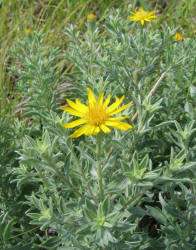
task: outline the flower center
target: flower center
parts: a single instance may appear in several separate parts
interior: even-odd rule
[[[141,18],[144,18],[142,19],[146,18],[148,13],[145,11],[140,11],[140,14]]]
[[[89,124],[96,126],[98,126],[102,124],[103,124],[106,119],[108,115],[106,113],[106,109],[101,105],[96,103],[92,106],[90,106],[89,105],[88,110],[86,114],[86,118]]]

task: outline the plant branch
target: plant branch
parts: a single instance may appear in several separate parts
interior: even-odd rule
[[[100,201],[103,201],[104,199],[103,183],[102,182],[102,169],[100,161],[101,147],[101,135],[99,134],[98,133],[97,138],[96,150],[97,156],[97,164],[98,180],[99,187],[100,197]]]
[[[91,188],[89,184],[88,185],[88,181],[84,174],[84,172],[83,172],[81,164],[80,164],[78,159],[73,149],[70,148],[71,154],[72,152],[73,159],[75,162],[75,163],[77,166],[80,172],[80,173],[83,178],[86,183],[87,181],[87,185],[89,192],[93,198],[92,188],[91,190]]]
[[[146,97],[145,99],[143,102],[143,104],[145,100],[146,100],[150,98],[155,92],[164,78],[165,78],[167,71],[166,71],[162,73],[159,79],[153,87],[149,93]],[[138,111],[136,111],[136,112],[132,118],[131,120],[132,122],[136,119],[138,115]]]

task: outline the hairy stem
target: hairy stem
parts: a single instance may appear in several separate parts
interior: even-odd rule
[[[80,172],[81,175],[84,181],[87,182],[87,185],[90,195],[93,196],[92,190],[89,184],[88,185],[88,181],[84,173],[81,165],[73,149],[69,148],[72,154],[73,159]]]
[[[165,78],[167,71],[166,71],[162,73],[159,79],[153,87],[149,93],[146,97],[145,100],[150,98],[154,93],[164,78]],[[138,111],[137,111],[132,118],[131,121],[133,121],[137,118],[138,114]]]
[[[100,201],[103,201],[104,199],[103,183],[102,182],[102,170],[100,161],[101,151],[101,141],[102,137],[101,134],[98,134],[97,137],[96,147],[97,159],[97,167],[98,177],[99,193],[100,197]]]

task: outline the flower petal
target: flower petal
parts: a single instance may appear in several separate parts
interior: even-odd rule
[[[129,124],[124,122],[114,121],[107,121],[106,120],[105,125],[118,129],[123,130],[133,129],[133,127]]]
[[[61,106],[60,109],[61,109],[72,115],[80,117],[84,117],[84,114],[79,111],[76,111],[75,109],[65,106]]]
[[[120,99],[117,97],[114,98],[117,100],[106,109],[106,113],[108,114],[115,110],[122,102],[125,97],[126,96],[122,96]]]
[[[123,116],[119,117],[112,117],[106,119],[109,121],[114,121],[121,120],[131,117],[129,116]]]
[[[111,131],[108,127],[103,124],[100,125],[101,130],[105,133],[107,133],[111,132]]]
[[[94,132],[96,128],[96,126],[88,124],[88,128],[87,126],[86,129],[85,135],[88,136],[94,134]]]
[[[76,127],[85,123],[87,123],[87,120],[85,119],[80,119],[76,120],[62,125],[66,128],[72,128]]]
[[[88,129],[89,125],[87,124],[83,126],[76,130],[71,136],[71,138],[75,138],[79,137],[84,134],[86,134],[86,132]]]
[[[93,134],[94,135],[98,134],[100,132],[100,128],[98,126],[96,127],[95,128]]]
[[[102,104],[101,105],[103,104],[103,99],[104,93],[101,93],[98,98],[98,104]]]
[[[94,95],[91,89],[87,88],[88,96],[89,105],[94,105],[92,104],[96,103],[96,100]]]
[[[104,103],[103,104],[104,107],[106,108],[110,102],[111,95],[109,94]]]
[[[142,8],[141,6],[139,11],[141,12],[144,12],[143,6]]]
[[[82,112],[80,113],[85,113],[87,111],[87,107],[83,104],[79,102],[78,101],[80,100],[75,100],[78,102],[75,103],[69,99],[66,99],[66,100],[70,107],[76,110],[77,111]]]
[[[152,11],[151,11],[147,14],[150,16],[151,16],[158,11],[154,10]],[[157,16],[156,15],[156,17],[157,17]]]
[[[108,115],[112,116],[113,115],[120,112],[125,109],[133,105],[134,104],[128,104],[124,105],[110,113]]]

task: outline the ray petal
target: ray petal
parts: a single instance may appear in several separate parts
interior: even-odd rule
[[[82,112],[80,113],[85,113],[87,111],[87,107],[84,105],[80,105],[81,103],[80,104],[76,103],[75,103],[69,99],[66,99],[66,100],[70,107],[76,110],[77,111]]]
[[[107,121],[116,121],[125,119],[131,117],[129,116],[123,116],[119,117],[113,117],[107,118]]]
[[[87,125],[85,135],[88,136],[94,134],[94,132],[96,128],[96,126],[88,124],[88,127]]]
[[[87,129],[88,129],[88,124],[85,125],[76,130],[71,136],[71,138],[75,138],[79,137],[84,134],[85,134]]]
[[[157,18],[159,16],[153,15],[155,16],[151,16],[151,18]]]
[[[109,94],[105,101],[104,100],[103,106],[106,108],[110,102],[111,95]]]
[[[105,125],[118,129],[123,130],[133,129],[133,127],[129,124],[124,122],[114,121],[107,121],[106,120]]]
[[[99,104],[103,104],[103,99],[104,93],[101,93],[98,98],[98,102]]]
[[[125,105],[124,105],[121,107],[117,109],[116,109],[112,112],[108,113],[109,116],[111,116],[118,113],[127,108],[133,105],[134,104],[127,104]]]
[[[118,97],[115,97],[116,101],[112,104],[106,109],[106,113],[108,114],[114,111],[122,102],[125,96],[123,96],[119,99]]]
[[[83,124],[87,122],[86,119],[80,119],[76,120],[62,125],[66,128],[73,128]]]
[[[129,13],[132,13],[130,14],[135,15],[136,11],[129,11]]]
[[[91,89],[89,88],[87,88],[88,96],[89,105],[93,105],[95,102],[96,104],[96,100],[94,95]]]
[[[98,126],[96,127],[95,128],[93,134],[94,135],[98,134],[100,132],[100,128]]]
[[[147,14],[151,15],[157,12],[156,10],[152,10],[154,11],[151,11]]]
[[[81,110],[85,112],[87,111],[88,107],[84,104],[80,102],[78,98],[77,97],[75,103],[76,103],[80,111]]]
[[[105,133],[110,133],[111,131],[108,127],[103,124],[100,125],[101,130]]]
[[[61,106],[60,109],[61,109],[72,115],[80,117],[84,117],[84,114],[79,111],[76,111],[75,109],[65,106]]]

